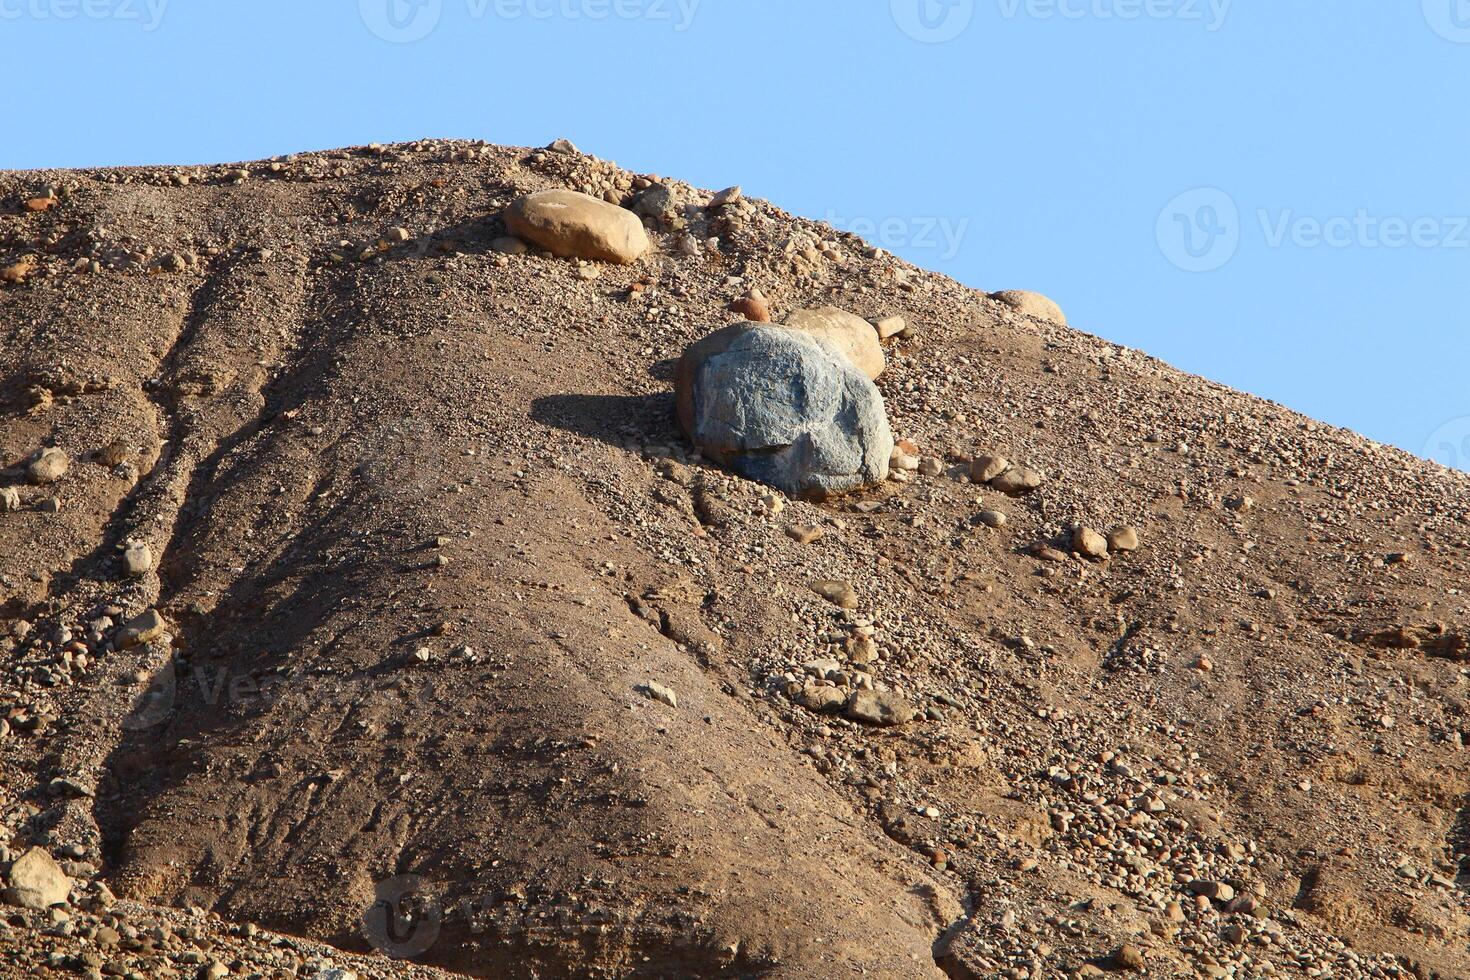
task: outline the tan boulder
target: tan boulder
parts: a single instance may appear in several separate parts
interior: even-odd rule
[[[996,478],[1011,468],[1010,462],[1003,457],[991,454],[982,454],[972,458],[969,469],[969,474],[972,481],[978,483],[987,483]]]
[[[1137,530],[1133,526],[1123,525],[1113,530],[1108,536],[1108,545],[1111,551],[1118,552],[1131,552],[1137,550],[1141,544]]]
[[[1024,315],[1065,325],[1067,321],[1063,311],[1054,301],[1039,293],[1021,290],[1008,290],[990,294],[990,298],[1006,304]]]
[[[44,485],[54,483],[61,479],[67,471],[69,464],[69,458],[65,451],[58,448],[47,448],[37,454],[28,467],[28,476],[33,483]]]
[[[786,317],[785,326],[831,342],[860,370],[871,379],[876,380],[886,367],[886,360],[875,327],[862,318],[843,310],[831,306],[799,310]]]
[[[48,852],[41,847],[32,847],[13,862],[7,876],[6,901],[22,907],[40,911],[67,902],[72,882]]]
[[[914,719],[917,713],[906,699],[897,693],[866,690],[855,690],[845,704],[844,713],[848,719],[865,724],[880,727],[891,727],[904,724]]]
[[[1045,478],[1040,472],[1027,467],[1012,467],[989,482],[991,487],[1010,497],[1022,497],[1034,492],[1043,484]]]
[[[604,261],[622,264],[634,263],[651,245],[640,219],[628,210],[578,192],[563,190],[533,192],[515,201],[505,214],[506,227],[510,233],[562,257]]]
[[[150,643],[162,636],[169,629],[169,624],[156,609],[149,609],[126,624],[118,633],[116,644],[121,649],[128,649]]]
[[[873,325],[881,340],[886,340],[892,337],[903,335],[909,329],[906,320],[903,316],[892,315],[873,320]]]
[[[1105,560],[1109,554],[1107,539],[1091,528],[1084,526],[1078,526],[1074,532],[1072,542],[1073,550],[1089,559],[1097,561]]]
[[[811,583],[811,590],[829,602],[841,608],[851,610],[858,608],[859,599],[855,590],[851,583],[841,580],[822,580]]]

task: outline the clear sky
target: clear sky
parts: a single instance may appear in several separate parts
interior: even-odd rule
[[[911,260],[983,289],[1039,289],[1061,302],[1075,326],[1328,421],[1454,465],[1470,467],[1470,0],[241,0],[0,0],[0,78],[7,93],[0,168],[238,161],[296,151],[436,136],[538,146],[562,135],[602,158],[715,188],[735,183],[792,211],[849,228]]]

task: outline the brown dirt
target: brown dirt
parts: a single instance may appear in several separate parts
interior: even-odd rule
[[[1470,900],[1459,877],[1467,830],[1465,595],[1470,479],[1011,308],[761,202],[707,213],[708,193],[669,181],[683,210],[629,268],[494,252],[501,211],[521,192],[561,186],[626,197],[638,176],[583,155],[430,141],[221,167],[0,174],[0,268],[33,259],[23,282],[0,287],[0,484],[19,488],[23,509],[0,515],[0,712],[0,841],[72,851],[81,934],[104,913],[84,905],[104,881],[134,915],[217,914],[195,945],[252,944],[244,923],[361,953],[378,948],[472,976],[1052,977],[1114,968],[1121,943],[1139,947],[1150,975],[1470,976]],[[945,462],[944,472],[831,503],[762,504],[766,490],[697,461],[672,423],[671,362],[754,284],[777,312],[830,303],[869,317],[902,313],[917,333],[891,343],[881,387],[895,431]],[[805,664],[835,655],[866,625],[881,651],[871,677],[927,714],[904,726],[874,730],[797,704]],[[1143,547],[1105,563],[1038,560],[1033,545],[1069,546],[1071,524],[1138,527]],[[969,457],[987,450],[1045,472],[1042,491],[1017,501],[962,479]],[[75,970],[57,923],[16,911],[2,943]],[[364,914],[414,886],[420,922],[370,944]],[[172,639],[118,650],[115,625],[153,606],[173,624]],[[66,449],[71,466],[58,484],[28,485],[24,465],[44,446]],[[171,949],[126,952],[143,976],[193,975]],[[860,607],[840,611],[808,589],[823,578],[853,582]],[[127,579],[119,547],[148,541],[157,570]],[[1194,898],[1202,881],[1224,882],[1254,905]],[[429,976],[379,955],[358,973]],[[798,545],[787,525],[822,527],[820,540]],[[677,708],[647,695],[649,681],[674,690]],[[991,507],[1010,517],[997,531],[975,519]],[[312,975],[301,956],[278,975]],[[26,209],[49,186],[58,205]]]

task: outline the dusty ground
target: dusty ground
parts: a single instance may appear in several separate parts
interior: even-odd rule
[[[0,174],[0,268],[22,266],[0,290],[0,485],[17,488],[21,509],[0,514],[0,843],[45,846],[76,880],[71,913],[11,911],[0,923],[4,975],[271,976],[484,976],[1059,977],[1140,967],[1149,976],[1470,977],[1465,645],[1470,479],[1010,308],[758,201],[706,211],[709,194],[678,183],[652,253],[628,268],[493,252],[501,209],[525,190],[565,186],[626,199],[640,177],[581,154],[429,142],[312,154],[234,167]],[[909,320],[880,382],[895,432],[944,462],[942,472],[828,504],[763,505],[764,490],[691,459],[671,420],[670,362],[754,285],[783,313],[821,303]],[[923,718],[881,730],[803,707],[817,675],[901,694]],[[1137,527],[1143,546],[1106,563],[1039,560],[1033,546],[1068,543],[1071,524]],[[1047,473],[1040,493],[1015,501],[963,478],[969,457],[988,450]],[[118,626],[153,607],[171,624],[154,642],[126,648]],[[51,445],[71,458],[59,482],[34,485],[25,467]],[[809,590],[819,578],[851,581],[859,608],[841,611]],[[146,542],[153,570],[128,577],[122,547]],[[870,634],[879,655],[864,671],[848,662]],[[804,524],[826,532],[806,545],[785,533]],[[677,708],[649,696],[649,681],[673,690]],[[976,519],[987,508],[1009,516],[998,530]]]

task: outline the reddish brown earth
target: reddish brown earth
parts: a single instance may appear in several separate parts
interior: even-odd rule
[[[1470,479],[1013,308],[757,200],[708,210],[709,193],[671,181],[675,211],[651,222],[654,249],[630,267],[495,252],[504,208],[527,190],[567,187],[626,201],[647,178],[580,154],[428,142],[223,167],[0,173],[0,310],[0,485],[17,488],[21,509],[0,514],[0,839],[7,862],[37,844],[60,859],[75,883],[69,912],[8,909],[0,939],[4,975],[203,976],[212,961],[236,975],[331,977],[330,965],[366,976],[482,976],[1059,977],[1141,967],[1150,976],[1470,977],[1465,657]],[[672,422],[671,363],[754,285],[775,315],[822,304],[909,321],[879,382],[894,431],[942,463],[940,472],[824,504],[787,501],[697,460]],[[811,711],[813,674],[888,691],[921,717],[886,729]],[[1015,501],[964,478],[970,458],[988,451],[1044,472],[1042,489]],[[1136,527],[1142,547],[1098,563],[1069,552],[1074,524]],[[155,607],[169,630],[128,648],[118,626]],[[34,485],[26,467],[47,446],[71,460],[58,482]],[[858,608],[843,611],[809,589],[827,579],[852,583]],[[146,541],[155,567],[129,578],[121,548]],[[384,933],[379,899],[415,919]],[[871,633],[878,658],[861,670],[849,660]],[[786,533],[801,525],[825,532],[805,545]]]

